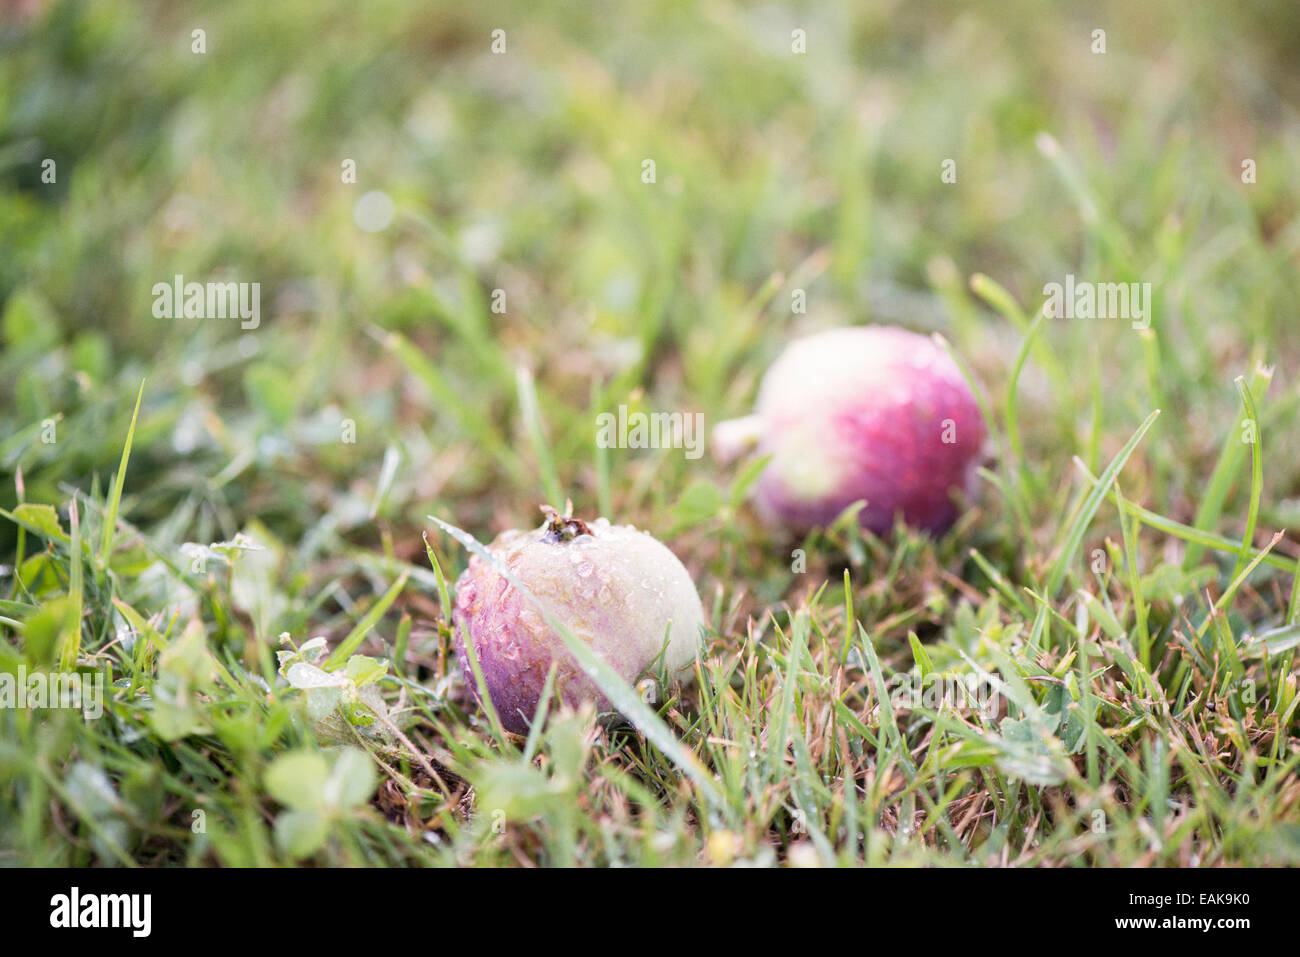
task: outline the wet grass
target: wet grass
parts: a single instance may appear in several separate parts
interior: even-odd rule
[[[105,679],[102,717],[67,709],[0,708],[0,862],[30,864],[771,864],[1199,865],[1300,863],[1297,547],[1300,453],[1295,435],[1300,161],[1294,66],[1300,20],[1260,5],[1105,4],[1089,16],[1044,15],[1035,5],[888,4],[854,13],[738,5],[645,4],[596,21],[580,7],[379,3],[362,20],[348,3],[66,4],[0,30],[0,672],[72,670]],[[849,520],[798,541],[759,521],[745,501],[754,470],[668,450],[597,449],[597,415],[618,409],[703,413],[707,426],[748,412],[763,368],[800,331],[864,321],[941,333],[976,387],[992,436],[977,496],[944,538],[863,536]],[[569,496],[579,512],[652,529],[684,560],[703,597],[711,628],[692,688],[618,727],[566,712],[518,739],[474,706],[449,646],[447,594],[468,553],[430,514],[485,541]],[[152,287],[175,277],[261,283],[261,321],[154,318]],[[1152,324],[1043,316],[1044,284],[1083,280],[1153,284]],[[395,218],[376,233],[357,227],[358,198],[373,190],[393,199]]]

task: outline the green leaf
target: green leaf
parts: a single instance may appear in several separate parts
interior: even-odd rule
[[[728,495],[730,505],[734,508],[738,507],[747,497],[769,462],[773,456],[769,454],[756,457],[746,462],[731,484]]]
[[[690,484],[679,497],[673,511],[674,524],[680,528],[688,528],[696,526],[712,518],[716,515],[721,504],[721,496],[717,487],[712,483],[705,480],[696,480]]]
[[[70,770],[65,781],[68,797],[79,812],[94,817],[103,817],[113,814],[120,805],[120,800],[109,778],[102,769],[83,761],[78,761]]]
[[[552,773],[557,782],[565,786],[576,786],[580,783],[586,762],[588,750],[586,739],[587,721],[581,714],[574,714],[567,717],[554,719],[547,731],[548,751],[552,764]]]
[[[329,821],[327,817],[315,810],[301,809],[293,809],[281,813],[276,819],[274,827],[274,836],[277,847],[286,855],[296,860],[310,856],[323,846],[328,836],[329,828]]]
[[[160,677],[174,676],[194,686],[205,687],[211,683],[213,674],[213,661],[208,650],[202,625],[192,621],[179,638],[167,646],[159,658]]]
[[[158,658],[159,677],[154,687],[154,706],[151,722],[156,732],[165,740],[172,741],[211,730],[196,692],[211,685],[216,666],[208,650],[202,625],[194,620],[176,640],[167,645]]]
[[[1072,754],[1082,752],[1086,739],[1087,727],[1068,687],[1063,684],[1052,684],[1045,694],[1042,706],[1044,715],[1056,719],[1057,723],[1055,730],[1067,751]]]
[[[549,778],[535,766],[515,761],[481,764],[472,775],[476,793],[476,806],[485,820],[492,821],[501,815],[508,821],[526,820],[542,814],[551,804],[555,797],[553,784]]]
[[[277,758],[265,772],[265,785],[270,795],[285,806],[299,810],[323,810],[326,805],[324,795],[330,769],[324,756],[320,752],[303,750],[287,753]]]
[[[339,754],[325,782],[322,793],[325,806],[332,809],[347,809],[361,805],[368,801],[378,782],[374,763],[366,753],[354,747],[345,747]]]
[[[1300,647],[1300,625],[1293,624],[1271,629],[1252,637],[1242,651],[1242,657],[1262,657],[1266,651],[1270,658],[1291,650]]]
[[[62,528],[55,508],[49,505],[26,503],[14,508],[11,517],[50,540],[66,544],[71,540]]]
[[[150,717],[150,725],[158,736],[165,741],[177,741],[188,736],[202,734],[210,730],[209,725],[200,713],[190,706],[179,704],[161,697],[156,697]]]
[[[27,287],[18,290],[10,297],[0,321],[0,327],[5,343],[16,351],[26,349],[45,352],[56,347],[60,339],[58,316],[46,298],[33,288]]]
[[[31,664],[39,666],[53,665],[58,648],[62,645],[62,636],[75,625],[74,612],[74,603],[65,595],[48,602],[36,612],[26,619],[23,634],[24,649]]]
[[[1034,786],[1049,786],[1061,783],[1065,777],[1059,740],[1033,718],[1028,717],[1021,719],[1005,718],[1000,725],[1001,735],[998,741],[998,755],[995,762],[1000,771]]]
[[[265,414],[277,428],[284,428],[292,419],[296,408],[297,396],[293,380],[286,370],[267,363],[256,363],[246,370],[244,376],[244,387],[251,405]]]
[[[366,656],[354,655],[348,661],[345,671],[346,676],[358,686],[380,680],[388,671],[388,661]]]
[[[931,659],[915,633],[909,632],[909,639],[915,663],[918,667],[921,678],[924,679],[935,670]]]
[[[422,532],[422,538],[424,542],[427,556],[433,571],[439,592],[440,604],[443,614],[444,625],[450,630],[452,622],[452,610],[454,606],[450,593],[447,580],[433,551],[426,532]]]
[[[344,688],[337,686],[331,687],[319,687],[309,688],[306,692],[306,706],[309,717],[315,721],[322,721],[332,714],[340,705]]]
[[[1095,595],[1081,588],[1078,595],[1085,605],[1091,618],[1099,624],[1107,635],[1113,639],[1118,639],[1125,634],[1124,629],[1108,608]]]

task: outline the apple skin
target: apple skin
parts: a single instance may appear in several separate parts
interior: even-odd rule
[[[725,422],[715,433],[715,451],[721,434],[726,445],[734,445],[736,433],[749,432],[757,441],[757,454],[773,456],[755,486],[756,507],[764,518],[798,533],[827,524],[859,498],[867,503],[858,515],[862,526],[881,536],[889,533],[899,513],[907,525],[935,534],[948,530],[958,516],[953,490],[973,494],[974,475],[986,437],[986,428],[975,398],[954,360],[932,339],[894,326],[839,327],[793,341],[766,373],[760,385],[755,414],[741,428]]]
[[[662,669],[671,681],[688,681],[702,638],[704,611],[691,576],[673,553],[647,532],[599,519],[589,524],[548,511],[549,518],[539,529],[505,531],[488,546],[488,550],[558,621],[631,684]],[[610,712],[613,706],[577,662],[539,608],[489,562],[474,554],[457,583],[453,620],[456,652],[463,674],[477,701],[478,693],[466,647],[468,641],[474,646],[489,696],[506,730],[526,734],[534,717],[552,663],[556,668],[555,690],[570,708],[591,700],[600,712]]]

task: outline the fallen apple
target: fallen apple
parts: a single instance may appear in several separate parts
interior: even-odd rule
[[[972,491],[972,480],[987,431],[972,391],[952,357],[931,339],[896,327],[839,327],[797,340],[788,346],[762,378],[754,416],[719,424],[712,435],[715,454],[725,462],[750,447],[772,458],[755,484],[756,506],[765,517],[797,532],[828,523],[858,499],[867,502],[858,515],[862,526],[882,535],[890,530],[897,515],[913,527],[937,533],[946,530],[958,516],[953,490]]]
[[[590,700],[604,713],[612,708],[591,674],[582,668],[550,621],[560,624],[631,685],[661,673],[673,682],[687,679],[701,643],[705,616],[694,582],[674,553],[647,532],[599,518],[589,524],[545,506],[546,520],[532,531],[508,530],[487,546],[492,562],[474,554],[456,585],[454,620],[456,651],[466,681],[479,696],[466,647],[474,648],[488,694],[506,730],[525,733],[535,717],[550,667],[556,668],[555,692],[570,707]]]

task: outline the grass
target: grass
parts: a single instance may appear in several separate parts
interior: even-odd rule
[[[0,709],[0,863],[28,865],[633,865],[760,864],[1198,866],[1300,864],[1300,604],[1300,452],[1294,311],[1300,296],[1300,130],[1294,106],[1300,17],[1267,4],[1104,4],[1085,18],[1014,1],[991,8],[911,3],[860,10],[653,3],[592,20],[576,7],[381,3],[361,21],[349,4],[293,1],[276,4],[57,4],[0,35],[0,672],[72,670],[105,679],[104,716],[89,721],[74,709]],[[610,410],[703,412],[710,427],[750,410],[759,375],[788,339],[824,324],[892,322],[940,335],[974,385],[991,434],[978,492],[954,530],[934,541],[901,529],[882,541],[848,518],[798,541],[759,521],[745,500],[758,466],[594,446],[597,415]],[[537,504],[572,498],[577,512],[651,528],[685,561],[701,591],[711,628],[693,685],[655,710],[604,672],[630,723],[556,711],[521,739],[474,706],[451,649],[449,593],[475,539],[539,522]],[[261,282],[262,323],[153,318],[151,287],[176,275]],[[1152,283],[1153,324],[1046,317],[1042,286],[1065,278]],[[394,199],[395,221],[375,234],[357,228],[352,209],[370,189]],[[793,29],[807,31],[808,54],[789,52]],[[489,53],[491,30],[506,30],[507,52]],[[207,54],[190,52],[194,28],[207,30]],[[940,181],[943,159],[956,158],[957,183]]]

